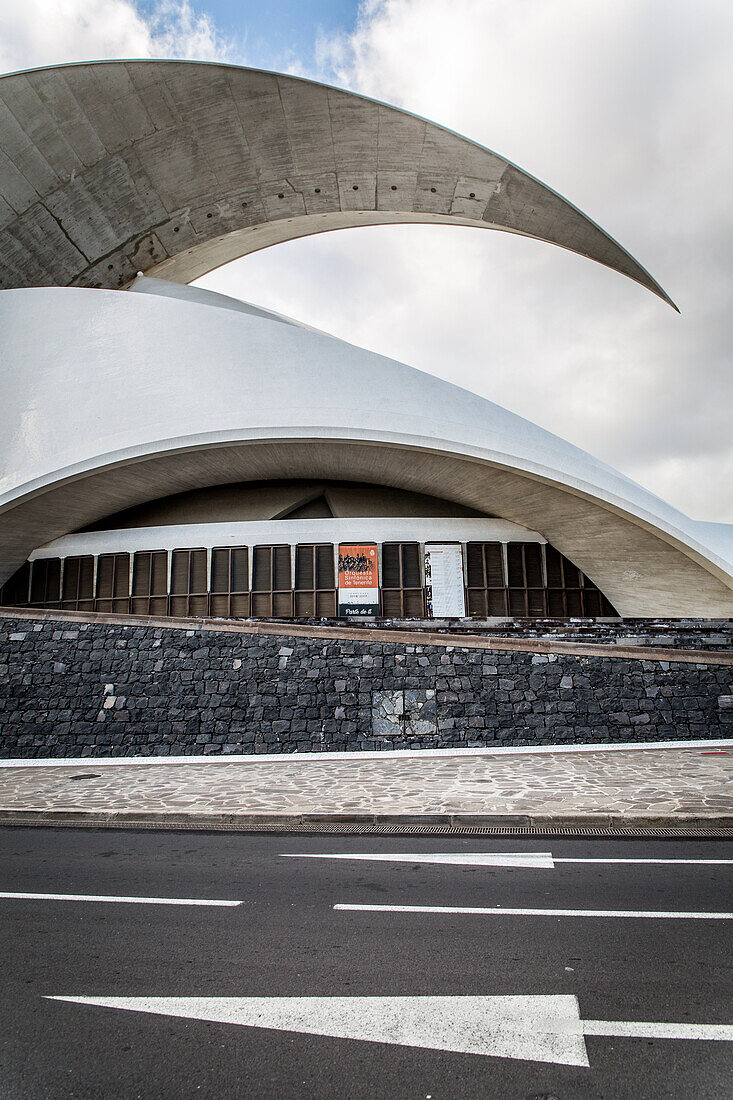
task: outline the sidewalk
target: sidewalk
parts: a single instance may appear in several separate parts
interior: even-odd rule
[[[683,747],[595,747],[589,750],[432,752],[321,755],[237,758],[98,760],[39,762],[3,761],[0,770],[0,822],[88,823],[299,824],[312,821],[389,823],[530,825],[565,824],[620,826],[647,823],[704,823],[733,828],[733,742],[692,742]]]

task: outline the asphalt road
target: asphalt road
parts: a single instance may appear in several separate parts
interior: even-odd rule
[[[733,912],[733,864],[560,862],[569,859],[733,860],[733,845],[727,842],[291,836],[4,828],[0,830],[0,1097],[33,1098],[291,1097],[542,1100],[580,1098],[725,1098],[733,1095],[733,1035],[708,1025],[733,1025],[733,919],[684,917],[547,915],[536,909],[688,914]],[[541,853],[530,867],[417,862],[419,856]],[[231,901],[239,905],[166,905],[156,901],[79,901],[1,896],[9,893]],[[297,858],[285,854],[407,855],[404,861]],[[144,998],[115,1006],[47,998]],[[333,906],[375,905],[364,911]]]

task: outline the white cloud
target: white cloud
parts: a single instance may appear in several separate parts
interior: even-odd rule
[[[0,17],[0,73],[74,61],[132,57],[196,58],[202,60],[226,60],[236,54],[238,47],[221,36],[209,16],[195,12],[189,0],[161,0],[146,19],[129,0],[5,0]]]
[[[555,248],[515,237],[456,228],[402,227],[358,230],[294,242],[240,261],[205,279],[207,286],[255,300],[480,392],[595,453],[697,518],[733,521],[733,369],[733,299],[732,145],[729,140],[733,59],[733,5],[724,0],[469,0],[369,0],[353,33],[318,44],[319,77],[411,109],[495,149],[563,193],[630,249],[680,304],[681,317],[629,280]]]

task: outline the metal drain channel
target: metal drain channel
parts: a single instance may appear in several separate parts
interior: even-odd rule
[[[92,820],[87,822],[78,820],[23,818],[18,816],[10,820],[0,821],[0,827],[27,827],[83,829],[118,829],[153,831],[185,831],[260,834],[422,836],[464,837],[479,836],[506,837],[566,837],[688,839],[722,839],[733,840],[733,828],[690,826],[643,826],[627,828],[596,826],[536,826],[406,825],[331,823],[277,824],[170,822]]]

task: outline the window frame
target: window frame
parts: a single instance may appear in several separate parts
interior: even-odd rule
[[[418,540],[385,542],[381,544],[380,581],[379,595],[380,599],[380,614],[382,618],[397,618],[401,619],[412,618],[423,619],[427,617],[424,575],[424,555],[421,550],[422,544]],[[385,552],[397,547],[397,558],[399,577],[399,587],[384,584],[385,574],[384,560]],[[415,548],[418,574],[421,586],[405,585],[405,550]],[[420,611],[406,607],[408,600],[420,603]],[[397,601],[400,610],[393,612],[387,609],[393,600]]]
[[[131,614],[167,617],[168,613],[170,562],[168,549],[134,551],[132,562],[132,584],[130,602]],[[165,592],[152,592],[154,571],[154,558],[159,555],[163,555],[165,563]],[[138,559],[148,556],[148,573],[147,592],[141,593],[135,593],[136,582],[138,574]]]
[[[251,576],[252,556],[249,545],[212,547],[211,552],[209,575],[209,591],[210,613],[212,617],[223,618],[249,618],[251,614]],[[243,552],[246,556],[246,571],[247,589],[232,589],[232,579],[234,572],[234,554]],[[214,578],[218,568],[216,555],[226,555],[226,563],[227,585],[226,590],[214,589]],[[221,611],[222,605],[225,610],[223,615]]]
[[[258,544],[252,547],[251,612],[253,617],[287,619],[293,617],[293,579],[292,544]],[[269,551],[269,588],[256,588],[257,551]],[[289,587],[275,588],[274,585],[277,551],[287,551]]]

